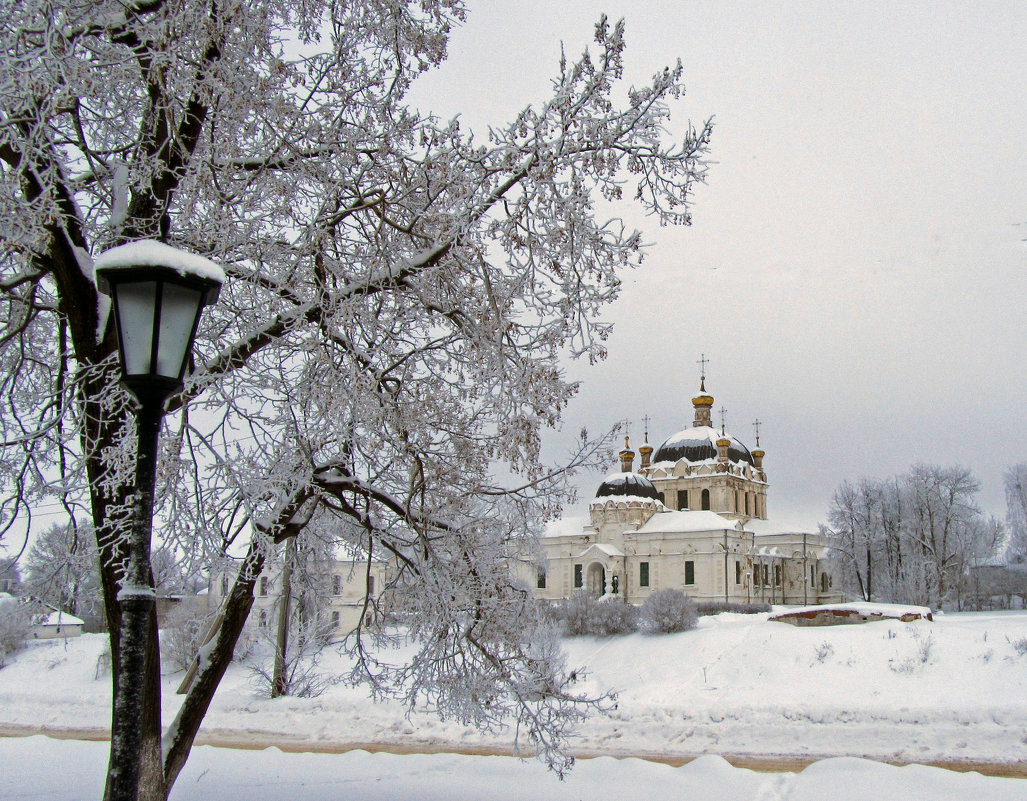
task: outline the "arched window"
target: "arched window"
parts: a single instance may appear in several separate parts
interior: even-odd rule
[[[710,493],[709,489],[703,489],[701,497],[701,510],[711,510],[710,499]]]
[[[745,493],[745,497],[744,510],[746,516],[750,515],[750,493]]]

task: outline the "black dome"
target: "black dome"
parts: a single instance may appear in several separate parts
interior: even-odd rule
[[[652,463],[673,462],[684,459],[690,462],[701,462],[712,459],[716,459],[718,455],[716,441],[723,436],[730,440],[728,456],[730,462],[746,462],[754,466],[753,457],[746,446],[729,435],[723,435],[714,428],[707,426],[688,428],[668,438],[653,454]]]
[[[649,498],[657,501],[661,500],[659,493],[653,484],[646,478],[634,473],[616,473],[608,476],[599,487],[596,493],[596,497],[623,496]]]

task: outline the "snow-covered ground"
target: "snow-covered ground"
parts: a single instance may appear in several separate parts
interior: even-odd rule
[[[1027,637],[1027,613],[965,613],[910,623],[891,621],[825,628],[801,628],[767,621],[767,615],[702,617],[698,630],[675,635],[568,639],[566,643],[570,666],[589,666],[580,683],[584,690],[617,690],[618,708],[610,717],[593,719],[582,728],[571,749],[583,754],[686,756],[702,754],[733,756],[867,757],[910,762],[1027,763],[1027,656],[1015,646]],[[351,798],[404,797],[402,792],[375,794],[370,777],[452,776],[473,774],[474,780],[438,787],[438,798],[501,797],[473,789],[483,782],[529,782],[536,797],[597,798],[638,787],[638,771],[653,773],[645,784],[678,789],[646,797],[677,797],[713,786],[738,786],[739,798],[753,798],[774,786],[775,798],[804,799],[833,782],[832,798],[900,798],[889,793],[839,796],[838,788],[918,787],[915,798],[1027,798],[1027,780],[965,776],[933,768],[895,768],[861,761],[829,759],[796,774],[752,774],[708,757],[681,768],[605,759],[580,761],[569,783],[558,784],[536,765],[504,757],[293,754],[249,754],[198,748],[172,799],[191,798],[192,784],[209,795],[214,780],[226,782],[216,793],[225,801],[242,779],[273,785],[310,780],[306,759],[342,768],[316,768],[325,784],[304,786],[304,799],[327,797],[343,782],[370,783]],[[329,750],[332,744],[381,743],[441,750],[487,746],[509,751],[510,737],[486,737],[421,712],[408,719],[399,705],[369,703],[364,690],[337,685],[317,699],[265,699],[254,693],[247,670],[236,667],[228,672],[203,728],[211,739]],[[0,726],[104,730],[109,716],[109,678],[95,676],[104,638],[93,635],[69,641],[35,642],[0,672]],[[30,797],[10,782],[29,775],[32,762],[23,752],[53,755],[59,763],[83,767],[83,780],[102,781],[104,744],[0,739],[0,798]],[[178,675],[167,676],[164,699],[166,720],[175,712]],[[78,795],[44,794],[49,798],[98,797],[91,792]],[[324,662],[327,670],[344,661],[334,654]],[[931,781],[951,788],[924,794]]]

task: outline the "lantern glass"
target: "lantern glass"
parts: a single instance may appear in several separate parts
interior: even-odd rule
[[[122,351],[123,371],[125,375],[142,375],[150,373],[156,305],[157,282],[153,281],[124,282],[116,286],[116,309],[118,317],[119,337]]]
[[[168,283],[164,283],[162,287],[159,315],[159,334],[154,372],[161,376],[180,380],[184,372],[194,332],[202,306],[205,293],[202,289]]]

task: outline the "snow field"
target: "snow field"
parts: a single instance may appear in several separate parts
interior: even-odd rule
[[[801,628],[766,621],[766,615],[722,615],[700,619],[699,629],[675,635],[566,639],[568,667],[580,668],[578,684],[586,692],[616,691],[617,707],[609,717],[593,717],[581,727],[570,749],[589,754],[686,756],[707,753],[734,755],[863,756],[901,761],[1027,762],[1027,659],[1012,644],[1027,636],[1027,613],[965,613],[905,624],[891,621],[825,628]],[[263,745],[276,743],[320,747],[333,744],[380,743],[413,746],[512,749],[512,733],[485,735],[419,710],[408,717],[399,703],[371,703],[364,688],[334,685],[321,697],[268,699],[257,694],[245,667],[233,665],[218,692],[200,734]],[[34,642],[0,672],[0,726],[105,730],[109,723],[109,676],[96,674],[105,643],[102,635],[87,635],[74,640]],[[163,701],[165,722],[171,721],[181,699],[173,693],[181,674],[166,676]],[[346,659],[331,651],[322,663],[326,671],[344,672]]]

